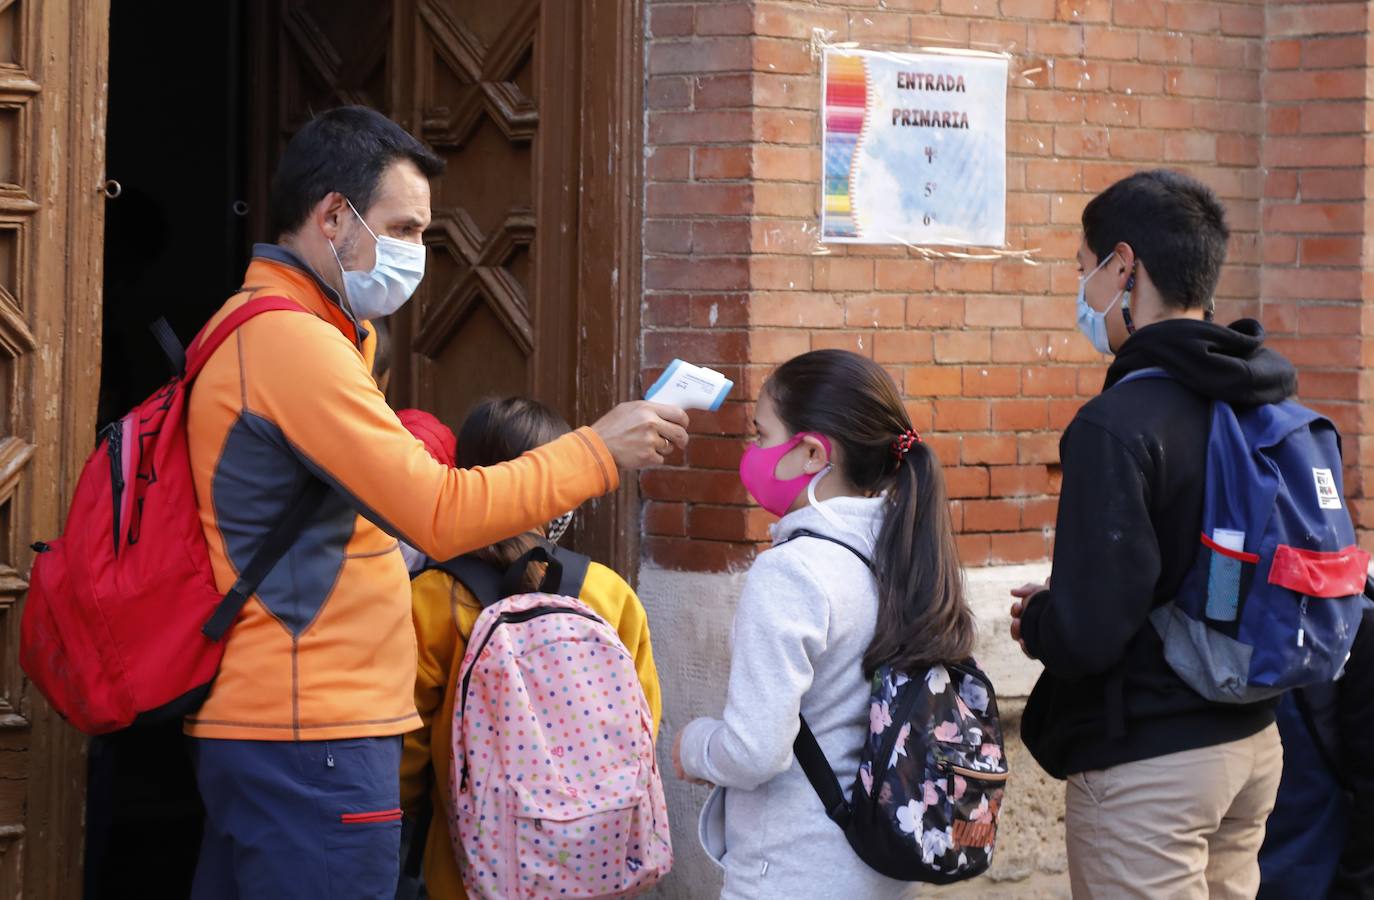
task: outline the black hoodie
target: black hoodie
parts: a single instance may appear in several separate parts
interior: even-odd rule
[[[1250,705],[1212,704],[1190,689],[1165,663],[1161,640],[1147,619],[1152,610],[1172,599],[1199,549],[1211,400],[1243,406],[1281,401],[1296,392],[1296,372],[1287,359],[1263,347],[1264,331],[1258,322],[1243,319],[1228,327],[1186,318],[1149,325],[1128,338],[1108,372],[1103,393],[1081,408],[1061,438],[1062,489],[1057,522],[1051,588],[1030,599],[1022,621],[1026,648],[1046,665],[1025,709],[1022,730],[1027,747],[1046,771],[1057,777],[1227,742],[1252,735],[1274,722],[1273,702]],[[1160,366],[1174,378],[1136,380],[1112,389],[1127,373]]]

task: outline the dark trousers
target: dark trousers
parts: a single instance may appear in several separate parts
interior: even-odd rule
[[[192,897],[196,900],[269,900],[275,898],[333,900],[395,897],[400,836],[399,773],[402,739],[398,736],[330,741],[281,742],[198,739],[191,742],[198,783],[207,813]]]

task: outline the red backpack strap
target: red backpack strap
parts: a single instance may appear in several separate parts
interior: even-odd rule
[[[307,312],[299,303],[282,296],[265,296],[249,300],[229,314],[208,335],[203,329],[188,349],[185,371],[183,377],[187,381],[193,380],[216,349],[238,328],[246,322],[259,314],[271,311],[284,311]]]

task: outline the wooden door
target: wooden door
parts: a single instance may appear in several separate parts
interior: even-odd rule
[[[0,0],[0,752],[0,897],[76,898],[81,895],[82,821],[85,797],[85,744],[23,679],[17,665],[19,622],[32,541],[56,535],[79,468],[94,442],[95,408],[99,385],[103,213],[104,87],[107,60],[108,2],[102,0]]]
[[[259,0],[258,26],[250,30],[280,80],[264,79],[258,110],[272,129],[256,168],[266,174],[282,142],[314,111],[343,103],[363,103],[383,110],[436,149],[449,166],[435,183],[427,275],[416,297],[393,321],[394,367],[391,392],[394,405],[428,408],[456,429],[474,401],[491,394],[528,394],[556,408],[575,425],[589,422],[632,391],[638,369],[638,183],[642,22],[635,0],[393,0],[392,5],[330,0]],[[638,507],[632,484],[616,496],[590,505],[577,519],[575,546],[630,572],[638,558]]]

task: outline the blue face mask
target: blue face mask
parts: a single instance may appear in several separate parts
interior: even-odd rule
[[[1081,279],[1077,297],[1077,327],[1086,336],[1097,351],[1103,354],[1109,354],[1113,352],[1110,346],[1105,317],[1122,297],[1124,292],[1118,293],[1106,309],[1100,312],[1092,309],[1086,301],[1086,286],[1089,280],[1103,268],[1115,256],[1115,252],[1102,260],[1095,269]]]

